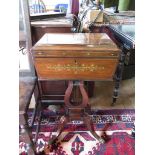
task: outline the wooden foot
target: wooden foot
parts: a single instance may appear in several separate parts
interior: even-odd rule
[[[105,140],[103,136],[103,138],[97,135],[97,134],[94,129],[92,120],[89,115],[88,115],[84,116],[83,120],[84,118],[84,123],[85,123],[88,129],[95,138],[101,143],[105,143]]]
[[[111,106],[114,106],[116,102],[117,98],[112,97],[114,98],[113,99]]]

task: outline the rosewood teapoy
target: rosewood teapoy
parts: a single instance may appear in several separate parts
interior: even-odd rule
[[[32,53],[37,75],[39,80],[68,80],[68,87],[66,91],[64,99],[65,105],[65,115],[61,117],[60,122],[58,126],[58,130],[56,135],[51,135],[52,139],[48,142],[53,144],[58,137],[61,133],[66,123],[73,120],[83,120],[86,125],[95,138],[97,138],[100,142],[104,142],[105,140],[96,134],[95,130],[94,132],[92,121],[89,115],[90,113],[90,107],[87,94],[84,88],[83,81],[112,80],[119,62],[119,58],[120,50],[112,40],[104,33],[60,33],[62,34],[47,33],[36,43],[32,49]],[[73,91],[75,87],[78,88],[81,95],[81,100],[75,103],[71,99]]]

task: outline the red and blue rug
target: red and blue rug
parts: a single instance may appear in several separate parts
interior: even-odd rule
[[[87,129],[85,125],[80,121],[76,121],[69,123],[65,126],[64,130],[60,136],[58,141],[58,145],[57,149],[52,151],[49,155],[135,155],[135,138],[131,135],[134,124],[135,117],[133,109],[119,110],[114,110],[93,110],[91,114],[94,123],[94,127],[98,135],[102,135],[104,130],[106,130],[106,134],[108,137],[108,141],[104,144],[98,142],[91,134]],[[43,115],[41,123],[40,132],[38,136],[37,145],[37,151],[38,153],[42,151],[50,138],[51,132],[53,133],[56,132],[59,118],[63,115],[63,112],[52,112],[48,110],[43,111]],[[21,154],[25,152],[26,148],[24,142],[20,142],[19,146],[19,150]],[[36,122],[33,127],[33,135],[35,135]],[[31,119],[31,111],[28,118]]]

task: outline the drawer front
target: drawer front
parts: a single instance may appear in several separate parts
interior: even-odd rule
[[[90,58],[92,59],[86,58],[41,58],[36,58],[35,61],[35,65],[38,76],[40,79],[59,80],[99,80],[112,79],[113,76],[117,65],[118,61],[117,59],[112,59],[106,58],[108,59],[104,59]]]

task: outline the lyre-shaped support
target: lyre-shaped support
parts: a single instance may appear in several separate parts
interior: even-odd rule
[[[67,107],[72,106],[72,103],[70,101],[71,94],[73,90],[73,86],[75,85],[79,86],[82,97],[82,103],[81,103],[78,105],[87,106],[88,102],[88,97],[87,93],[84,88],[84,84],[83,81],[77,81],[74,83],[73,81],[69,81],[67,91],[66,89],[64,100],[65,104]]]
[[[56,135],[53,135],[49,141],[49,144],[53,144],[51,145],[55,146],[55,144],[58,139],[58,138],[63,130],[64,126],[70,121],[79,119],[83,121],[87,127],[88,129],[91,133],[99,142],[104,143],[105,141],[105,139],[98,136],[94,129],[93,122],[91,118],[88,113],[89,105],[88,100],[88,96],[86,90],[84,89],[84,85],[83,81],[69,81],[68,86],[68,88],[66,90],[64,99],[66,112],[64,116],[61,117],[59,122],[58,129]],[[81,95],[82,95],[82,102],[77,105],[73,105],[70,101],[71,94],[73,90],[74,85],[77,85],[79,87]]]

